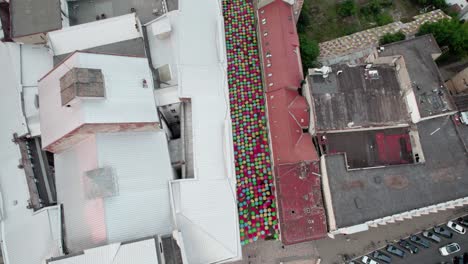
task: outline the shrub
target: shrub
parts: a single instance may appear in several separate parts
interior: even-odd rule
[[[385,12],[386,13],[383,13],[376,15],[376,21],[379,26],[382,26],[393,22],[393,18],[389,13]]]
[[[346,17],[354,15],[357,13],[357,7],[355,2],[353,1],[355,0],[347,0],[337,5],[337,11],[338,15],[342,17]]]
[[[402,31],[391,34],[393,33],[388,33],[382,36],[382,37],[379,41],[380,45],[383,45],[395,42],[400,41],[405,39],[405,35],[401,32]]]

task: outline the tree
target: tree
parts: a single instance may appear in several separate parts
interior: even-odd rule
[[[316,63],[316,60],[319,55],[320,52],[318,42],[309,38],[304,34],[300,34],[299,36],[300,46],[300,50],[303,68],[305,73],[309,68],[313,68]]]
[[[436,22],[430,23],[426,23],[421,26],[417,35],[433,34],[434,37],[439,45],[440,46],[449,46],[449,52],[454,55],[464,57],[468,55],[468,24],[461,22],[456,19],[444,19]]]
[[[439,9],[442,9],[448,7],[447,2],[446,4],[445,0],[413,0],[413,1],[422,6],[431,5]]]
[[[382,37],[379,42],[381,46],[382,45],[383,45],[395,42],[400,41],[405,39],[405,34],[400,31],[399,32],[393,33],[388,33],[382,36]]]
[[[357,7],[355,2],[353,1],[355,0],[347,0],[339,4],[338,5],[337,13],[342,17],[346,17],[354,15],[357,13]]]
[[[308,1],[304,1],[304,2],[297,24],[297,29],[298,33],[305,33],[307,29],[307,28],[310,24],[310,20],[311,20],[309,13],[309,9],[310,9]]]

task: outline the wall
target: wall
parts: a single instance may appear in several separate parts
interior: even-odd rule
[[[456,75],[446,82],[446,84],[452,93],[460,93],[468,91],[468,67],[457,74],[456,74]]]
[[[18,43],[31,44],[44,44],[47,42],[47,38],[46,33],[36,33],[38,34],[34,34],[20,37],[14,38],[13,39],[14,41]]]
[[[420,208],[381,218],[366,222],[366,223],[348,227],[345,227],[333,230],[331,228],[329,236],[332,236],[340,234],[350,234],[360,232],[367,230],[364,226],[365,225],[368,227],[377,227],[380,225],[385,225],[391,223],[399,222],[416,217],[427,215],[437,212],[464,206],[468,204],[468,197],[464,197],[466,198],[462,198],[434,205]]]

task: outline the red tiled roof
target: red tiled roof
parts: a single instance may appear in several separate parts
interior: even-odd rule
[[[262,8],[258,11],[262,49],[264,60],[265,78],[265,82],[267,86],[267,91],[272,91],[286,87],[289,88],[299,88],[303,77],[299,49],[299,44],[292,7],[288,4],[282,1],[277,1]],[[267,66],[269,63],[270,67]]]
[[[293,164],[276,166],[275,171],[277,178],[277,190],[278,194],[281,231],[282,239],[285,244],[292,244],[315,239],[323,238],[327,231],[325,211],[323,205],[321,190],[320,178],[315,175],[320,172],[318,161],[313,163]]]
[[[267,93],[268,111],[270,126],[271,139],[273,148],[273,153],[275,164],[284,164],[295,163],[301,161],[316,161],[319,159],[313,144],[311,136],[307,133],[303,133],[303,128],[307,128],[309,124],[309,118],[308,107],[304,97],[300,96],[296,90],[286,89],[282,89],[273,91]]]
[[[317,175],[320,171],[319,164],[319,158],[309,133],[302,130],[309,127],[309,108],[305,98],[298,93],[303,77],[299,48],[299,42],[292,10],[292,6],[280,0],[275,1],[258,10],[260,33],[260,39],[262,50],[269,124],[271,139],[280,222],[281,238],[284,244],[292,244],[321,238],[325,237],[327,232],[326,217],[322,199],[320,179]]]

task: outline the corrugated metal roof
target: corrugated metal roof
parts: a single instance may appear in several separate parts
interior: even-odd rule
[[[179,98],[191,98],[193,128],[193,148],[195,180],[174,181],[172,188],[177,224],[182,234],[187,257],[189,263],[210,263],[241,258],[241,254],[235,190],[235,181],[233,173],[233,152],[226,69],[226,62],[223,21],[219,2],[206,0],[199,1],[181,0],[179,10],[166,14],[171,24],[171,32],[168,38],[160,39],[150,33],[148,36],[152,59],[155,67],[166,64],[171,65],[171,69],[176,69],[176,82],[171,84],[177,86]],[[158,23],[157,19],[151,23]],[[163,92],[157,95],[164,96]]]
[[[69,150],[57,155],[55,160],[58,197],[58,202],[63,204],[64,209],[67,245],[72,252],[77,252],[87,248],[104,244],[124,241],[159,234],[171,233],[173,227],[170,209],[169,190],[169,181],[172,177],[172,171],[167,144],[164,132],[137,132],[131,133],[98,134],[76,145]],[[118,194],[112,197],[87,200],[84,192],[84,172],[100,167],[109,167],[114,170],[118,188]]]
[[[236,195],[233,189],[233,183],[226,179],[221,179],[217,180],[183,181],[172,183],[175,185],[173,191],[176,203],[175,206],[177,214],[177,226],[181,231],[189,264],[196,264],[213,263],[230,260],[235,260],[241,256],[239,232],[237,225],[237,218]]]
[[[26,123],[21,111],[20,89],[18,80],[14,70],[16,65],[19,61],[19,45],[14,43],[0,43],[0,79],[2,83],[0,101],[0,119],[3,123],[0,127],[0,179],[2,204],[1,208],[2,244],[3,258],[6,263],[40,263],[50,255],[58,253],[58,241],[55,240],[58,226],[52,223],[55,207],[49,210],[42,210],[34,214],[27,206],[27,201],[29,197],[28,187],[25,180],[25,175],[23,170],[18,169],[18,161],[21,157],[18,146],[11,140],[14,133],[23,134],[27,132]],[[29,249],[25,255],[25,248]]]
[[[56,56],[80,50],[84,50],[96,47],[142,37],[139,26],[139,21],[135,13],[114,17],[70,27],[67,27],[60,30],[54,31],[48,33],[49,46],[51,47],[54,54]]]
[[[84,124],[134,123],[159,122],[153,94],[152,76],[146,59],[142,58],[77,52],[71,56],[63,63],[47,74],[39,83],[40,115],[42,130],[42,143],[45,148]],[[106,99],[79,100],[70,107],[62,107],[60,93],[60,78],[73,67],[82,68],[101,69],[104,77]],[[143,88],[143,80],[147,81],[148,88]]]
[[[147,264],[158,264],[157,249],[155,239],[149,239],[147,240],[125,244],[116,243],[92,249],[86,250],[81,255],[66,258],[62,258],[54,260],[49,260],[48,264],[126,264],[130,263]]]

